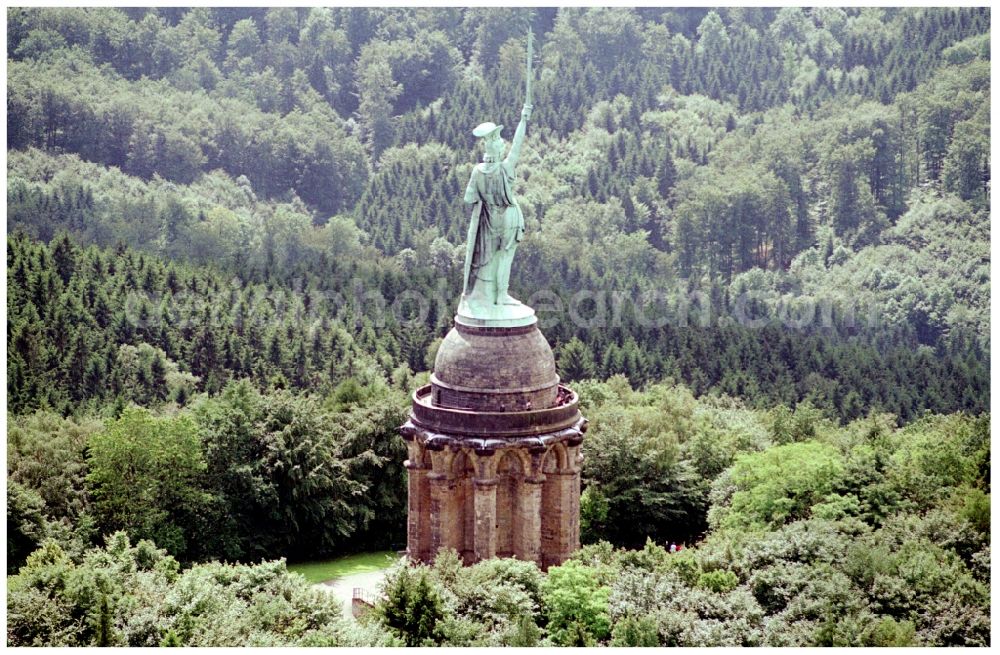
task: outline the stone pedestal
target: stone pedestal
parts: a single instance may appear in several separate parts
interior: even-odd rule
[[[497,556],[512,556],[537,563],[542,569],[564,562],[579,546],[580,449],[586,427],[575,392],[560,384],[550,346],[538,329],[533,313],[520,325],[472,324],[461,315],[440,346],[430,384],[414,391],[410,418],[400,429],[409,450],[408,557],[429,563],[442,548],[455,548],[467,564]]]

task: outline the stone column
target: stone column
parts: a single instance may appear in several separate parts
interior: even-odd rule
[[[476,562],[492,558],[496,556],[496,499],[497,479],[482,479],[476,478],[474,482],[475,531],[474,535],[475,557]]]
[[[543,506],[543,511],[553,519],[549,524],[554,526],[554,533],[551,539],[551,551],[543,554],[543,568],[561,564],[578,548],[579,537],[578,514],[574,514],[574,494],[576,490],[578,474],[572,471],[560,470],[546,473],[547,482],[555,487],[555,496],[553,506]]]
[[[446,539],[447,522],[443,515],[447,514],[447,507],[449,503],[448,484],[447,474],[437,471],[433,471],[427,474],[430,488],[430,506],[428,514],[430,539],[428,559],[432,559],[444,544]]]
[[[515,547],[515,551],[519,559],[536,562],[540,566],[542,565],[541,556],[541,505],[543,477],[524,477],[519,486],[519,498],[517,518],[520,524],[520,541]]]
[[[460,549],[462,526],[457,524],[457,517],[453,477],[451,473],[452,453],[431,450],[432,471],[427,474],[430,487],[430,544],[428,560],[432,560],[442,548]]]
[[[570,469],[573,473],[572,482],[568,484],[571,491],[569,495],[570,503],[568,516],[570,528],[570,553],[580,549],[580,510],[581,484],[581,475],[583,459],[582,448],[578,445],[568,450],[568,458]]]
[[[429,508],[425,506],[426,502],[424,491],[427,480],[428,469],[418,462],[408,459],[404,464],[408,474],[408,510],[407,533],[407,554],[410,559],[421,562],[427,555]]]

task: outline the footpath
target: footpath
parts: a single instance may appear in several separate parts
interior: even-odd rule
[[[345,616],[352,617],[352,606],[355,589],[361,589],[365,598],[374,598],[388,569],[383,569],[377,571],[361,572],[347,575],[315,585],[328,593],[334,594],[341,602]]]

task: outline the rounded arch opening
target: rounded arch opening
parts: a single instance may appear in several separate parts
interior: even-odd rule
[[[543,473],[548,473],[556,471],[565,471],[568,467],[568,455],[565,446],[561,443],[556,443],[549,448],[546,452],[542,468]]]

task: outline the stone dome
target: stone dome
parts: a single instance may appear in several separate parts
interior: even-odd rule
[[[512,412],[555,407],[558,401],[559,380],[551,347],[535,324],[516,327],[474,327],[456,323],[439,347],[431,380],[431,404],[439,407],[496,412]]]

